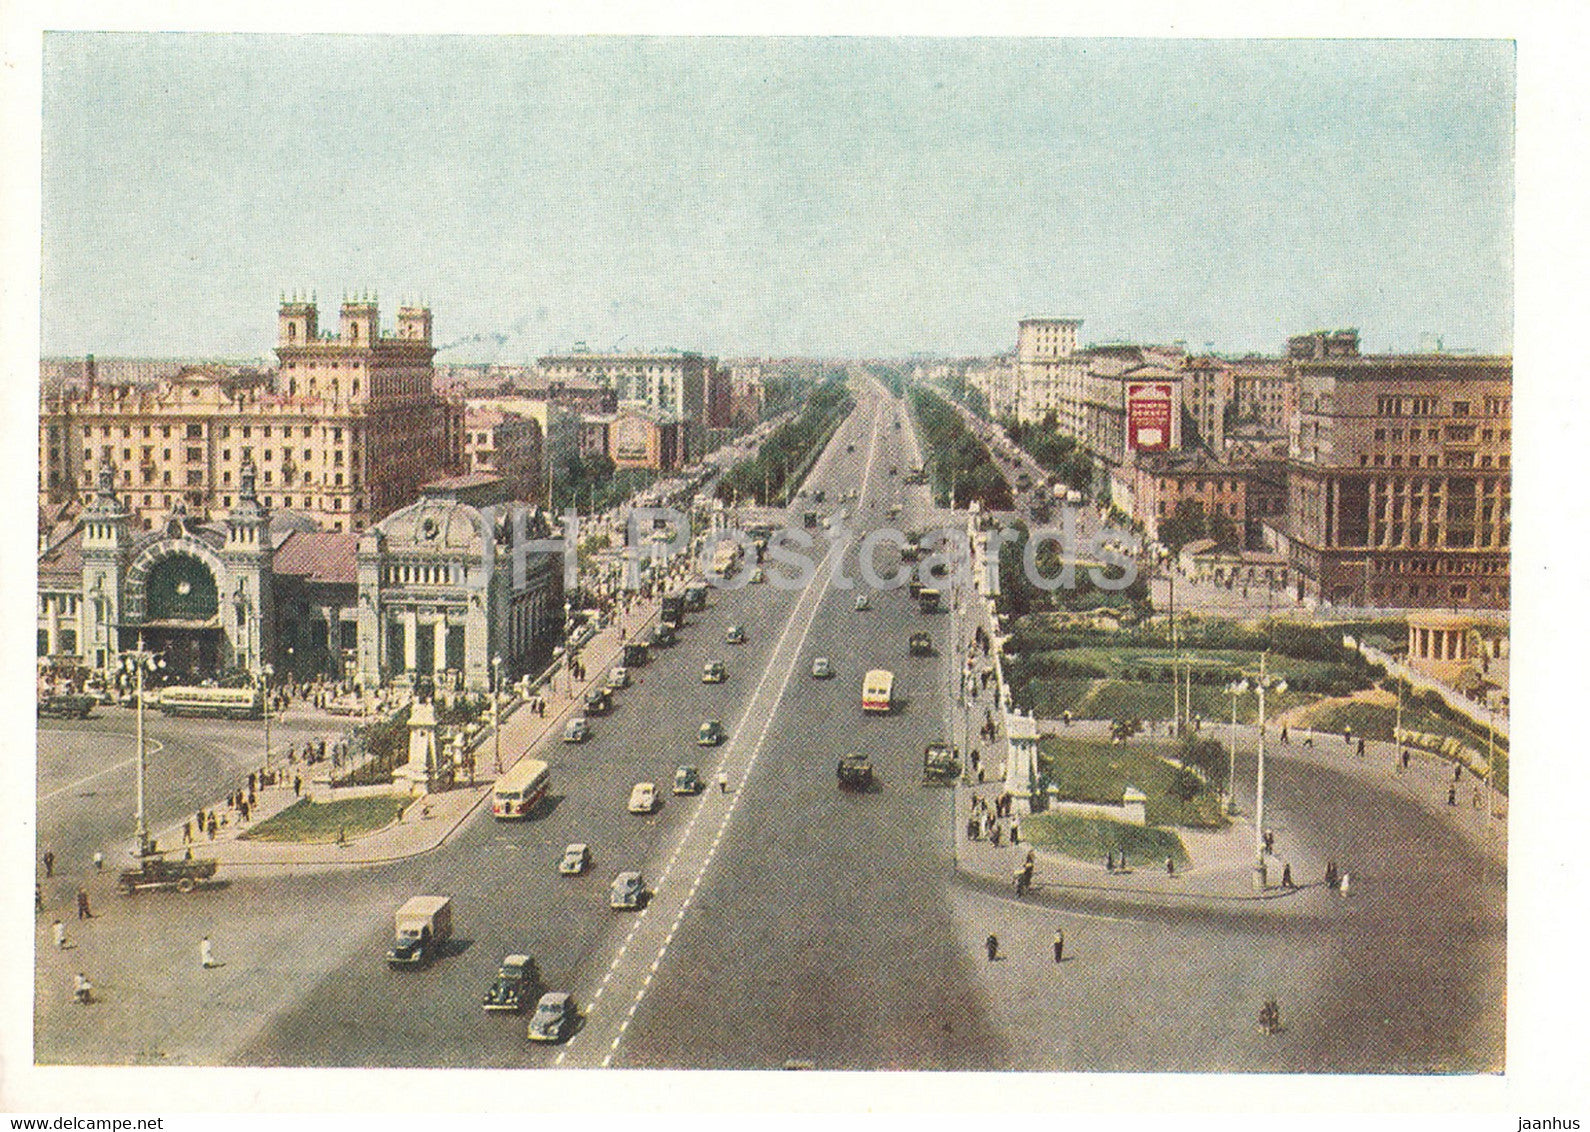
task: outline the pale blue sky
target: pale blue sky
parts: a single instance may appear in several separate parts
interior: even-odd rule
[[[317,289],[327,323],[343,290],[379,290],[387,321],[401,297],[428,296],[441,342],[500,332],[509,343],[445,350],[440,360],[523,360],[581,339],[596,347],[676,346],[724,354],[990,353],[1011,348],[1020,316],[1078,314],[1085,339],[1181,340],[1227,352],[1278,350],[1289,332],[1358,325],[1368,349],[1412,349],[1430,332],[1451,348],[1511,350],[1514,48],[1499,41],[1306,41],[497,38],[384,38],[58,33],[45,37],[43,351],[52,354],[268,355],[280,291]]]

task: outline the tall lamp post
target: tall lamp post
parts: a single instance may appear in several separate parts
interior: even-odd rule
[[[494,764],[495,772],[500,775],[502,771],[500,736],[500,694],[502,657],[495,654],[492,658],[493,677],[492,694],[492,715],[494,750]]]
[[[268,767],[270,760],[270,733],[271,713],[270,690],[269,682],[274,673],[273,665],[265,664],[260,669],[261,692],[263,704],[264,734],[264,755],[261,767]]]
[[[136,744],[136,776],[135,855],[140,858],[152,855],[156,851],[148,835],[145,804],[146,751],[144,727],[144,695],[145,673],[165,668],[165,661],[144,647],[143,639],[140,635],[137,649],[123,652],[121,659],[122,670],[133,676],[135,688]]]
[[[1254,883],[1257,890],[1262,892],[1267,886],[1264,837],[1264,814],[1266,691],[1284,692],[1287,686],[1284,680],[1269,678],[1267,671],[1267,651],[1261,655],[1260,671],[1254,680],[1258,695],[1258,730],[1255,829],[1255,852]]]
[[[1248,690],[1247,682],[1239,678],[1226,687],[1232,698],[1232,712],[1228,751],[1228,774],[1225,793],[1225,803],[1226,813],[1230,815],[1236,812],[1235,796],[1234,791],[1236,730],[1237,724],[1237,698]]]

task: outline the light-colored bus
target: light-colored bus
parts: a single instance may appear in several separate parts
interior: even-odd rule
[[[892,691],[894,679],[892,672],[880,669],[868,671],[864,677],[862,697],[862,709],[867,712],[888,713],[892,707]]]
[[[548,792],[550,781],[548,763],[527,757],[522,759],[497,780],[494,787],[492,813],[497,819],[516,819],[526,817],[535,811]]]
[[[210,687],[172,686],[160,692],[159,707],[164,714],[178,716],[212,716],[249,719],[261,719],[263,715],[263,696],[259,687],[230,688]]]

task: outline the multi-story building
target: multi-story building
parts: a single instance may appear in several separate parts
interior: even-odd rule
[[[187,515],[200,520],[233,508],[244,465],[255,466],[265,506],[302,512],[332,530],[360,530],[377,516],[415,498],[420,482],[459,469],[463,455],[463,403],[441,399],[432,391],[431,313],[424,307],[401,308],[395,335],[382,334],[374,301],[344,301],[339,335],[321,334],[314,302],[293,299],[279,307],[278,371],[271,376],[209,367],[189,368],[149,385],[104,384],[89,370],[84,385],[44,395],[39,422],[40,508],[54,508],[72,498],[89,505],[101,470],[111,470],[115,488],[139,527],[148,531],[180,504]]]
[[[1358,356],[1355,334],[1306,335],[1289,341],[1290,363],[1298,376],[1299,412],[1291,441],[1285,544],[1301,597],[1348,606],[1506,609],[1509,605],[1511,400],[1512,358],[1503,356],[1405,355]]]
[[[202,522],[177,506],[155,531],[137,531],[108,466],[97,471],[98,486],[75,529],[39,554],[37,627],[39,660],[54,673],[115,672],[122,652],[140,646],[160,653],[169,677],[194,682],[241,670],[259,677],[268,662],[280,678],[328,675],[373,687],[399,676],[437,676],[474,691],[488,688],[492,657],[502,656],[508,677],[530,669],[546,653],[563,623],[563,562],[548,517],[522,504],[501,502],[500,480],[486,475],[461,476],[424,485],[420,499],[360,532],[306,530],[301,518],[270,512],[257,493],[256,469],[244,466],[234,505],[216,522]]]
[[[494,474],[502,479],[508,498],[521,501],[540,501],[545,489],[543,433],[536,420],[499,409],[492,402],[471,402],[467,404],[465,420],[465,465],[469,472]]]
[[[1083,403],[1085,398],[1085,360],[1077,355],[1077,334],[1083,319],[1059,316],[1055,318],[1026,318],[1019,321],[1015,365],[1014,396],[1008,399],[1014,416],[1023,424],[1041,422],[1052,413],[1060,432],[1082,438],[1086,425]]]
[[[1229,520],[1239,538],[1244,538],[1247,520],[1248,470],[1217,462],[1204,453],[1161,453],[1143,455],[1132,464],[1135,475],[1132,492],[1135,510],[1132,516],[1142,521],[1149,538],[1158,538],[1160,525],[1175,514],[1182,500],[1197,502],[1207,520],[1219,515]]]
[[[579,450],[581,455],[605,455],[619,468],[633,468],[667,472],[683,466],[682,423],[668,415],[630,406],[612,415],[586,416],[580,425]]]
[[[1296,417],[1298,385],[1296,374],[1287,360],[1258,357],[1246,357],[1230,361],[1232,376],[1230,413],[1233,423],[1257,425],[1261,430],[1273,433],[1288,433]]]
[[[1234,398],[1235,368],[1223,359],[1205,356],[1187,358],[1184,364],[1186,372],[1183,387],[1186,407],[1198,430],[1199,437],[1206,450],[1218,457],[1224,452],[1227,408]]]
[[[683,458],[687,460],[711,423],[710,393],[719,383],[717,359],[686,351],[666,351],[651,353],[598,353],[578,350],[569,354],[541,357],[539,364],[548,383],[605,387],[613,391],[621,407],[646,408],[683,422]]]

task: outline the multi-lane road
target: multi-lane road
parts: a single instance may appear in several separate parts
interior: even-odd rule
[[[59,1028],[40,1010],[40,1061],[149,1061],[280,1065],[838,1068],[1493,1068],[1500,1062],[1501,883],[1437,820],[1364,781],[1277,759],[1271,805],[1286,834],[1354,862],[1362,891],[1349,913],[1285,918],[1041,909],[963,884],[954,869],[952,792],[920,784],[922,745],[947,735],[957,615],[922,616],[904,590],[869,594],[871,609],[855,609],[855,549],[817,533],[815,581],[794,590],[769,582],[711,591],[708,609],[689,614],[677,645],[654,656],[583,745],[546,744],[555,804],[534,822],[496,823],[483,807],[434,853],[365,870],[237,879],[200,899],[141,903],[130,912],[137,947],[106,955],[108,989],[143,1002],[128,1033]],[[826,503],[797,502],[790,512],[846,510],[853,535],[887,524],[918,531],[946,520],[903,475],[920,457],[900,403],[867,388],[806,482]],[[503,954],[523,951],[536,957],[548,988],[570,991],[584,1016],[570,1040],[552,1048],[525,1041],[523,1018],[484,1014],[478,1001]],[[459,942],[454,953],[423,971],[389,972],[382,961],[395,906],[420,891],[452,895]],[[874,666],[895,671],[900,707],[886,718],[860,712],[861,674]],[[1249,999],[1279,992],[1297,1019],[1279,1042],[1255,1038]],[[654,892],[644,912],[613,912],[606,903],[613,875],[640,868]],[[836,759],[857,749],[872,756],[879,788],[866,794],[837,789]],[[657,782],[665,805],[649,817],[629,814],[624,803],[636,781]],[[580,878],[555,872],[564,844],[590,843],[596,865]],[[709,790],[686,798],[667,793],[676,765],[698,764]],[[1053,927],[1063,924],[1078,953],[1061,971],[1044,959]],[[227,967],[202,973],[192,960],[198,937],[215,936]],[[716,749],[696,746],[697,727],[708,717],[724,721],[730,737]],[[1011,959],[989,965],[979,951],[986,930],[1005,938]],[[907,635],[928,628],[937,656],[908,657]],[[727,664],[727,683],[700,683],[707,659]],[[809,674],[814,657],[829,657],[836,675],[824,681]],[[724,642],[731,623],[745,627],[745,645]]]

